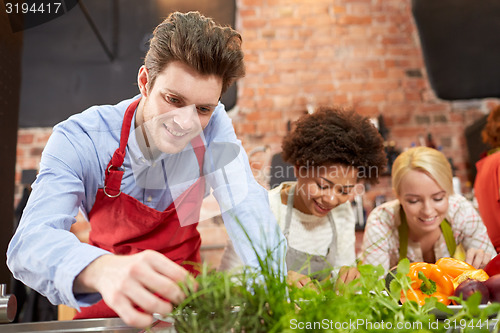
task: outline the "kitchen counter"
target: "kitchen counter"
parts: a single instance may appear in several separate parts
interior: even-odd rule
[[[5,333],[25,333],[29,332],[62,333],[81,333],[85,332],[118,333],[143,333],[147,332],[162,333],[176,333],[172,323],[160,321],[155,321],[149,331],[139,329],[128,326],[119,318],[104,318],[102,319],[90,319],[63,321],[53,321],[26,323],[6,324],[0,324],[0,332]]]

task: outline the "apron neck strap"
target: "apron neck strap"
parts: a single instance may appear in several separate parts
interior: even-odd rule
[[[128,140],[130,134],[130,130],[135,111],[141,99],[142,98],[138,98],[138,99],[134,101],[129,105],[127,109],[123,120],[120,138],[120,145],[115,152],[112,159],[110,163],[114,168],[118,168],[122,166],[124,160],[126,148]]]
[[[446,243],[448,251],[449,252],[451,257],[454,257],[457,246],[450,223],[445,218],[441,223],[440,227]]]
[[[288,238],[289,231],[291,223],[293,207],[294,195],[296,185],[292,185],[289,190],[287,197],[287,208],[285,220],[285,227],[283,231],[285,238]]]
[[[409,233],[407,221],[405,213],[402,206],[400,204],[400,224],[398,228],[399,234],[399,261],[407,257],[408,239],[408,233]],[[453,257],[457,247],[456,242],[454,238],[450,223],[449,223],[446,218],[441,222],[440,226],[448,251],[451,257]]]
[[[402,206],[400,205],[399,210],[400,208],[400,224],[398,228],[399,234],[399,261],[407,257],[408,237],[408,227],[405,214]]]
[[[105,170],[104,193],[111,198],[118,197],[121,193],[120,187],[124,171],[123,169],[120,170],[123,164],[125,156],[126,148],[132,124],[133,117],[140,100],[140,97],[129,105],[125,112],[121,130],[120,141],[120,146],[115,151]]]

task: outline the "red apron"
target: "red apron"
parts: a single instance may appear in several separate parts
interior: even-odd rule
[[[115,152],[106,169],[104,188],[98,190],[94,206],[89,214],[89,220],[91,224],[89,239],[90,244],[119,255],[125,255],[137,253],[147,249],[155,250],[163,254],[171,260],[182,266],[195,275],[198,273],[193,266],[185,262],[201,263],[200,250],[201,239],[196,223],[180,224],[176,209],[173,202],[165,211],[160,212],[143,204],[133,197],[121,192],[120,188],[124,170],[119,170],[123,164],[133,116],[140,99],[130,104],[125,113],[121,131],[120,146]],[[191,212],[190,220],[198,222],[201,205],[205,189],[205,183],[201,177],[175,201],[177,208],[182,202],[182,209]],[[77,313],[74,319],[98,318],[119,317],[102,300],[92,306],[81,308],[81,312]],[[201,139],[198,135],[192,142],[199,165],[201,175],[205,148]]]

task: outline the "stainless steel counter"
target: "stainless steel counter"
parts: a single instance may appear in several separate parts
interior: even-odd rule
[[[21,333],[34,332],[57,333],[82,333],[86,332],[119,333],[138,333],[143,332],[166,333],[175,333],[175,329],[171,323],[161,321],[157,321],[154,323],[149,331],[142,330],[128,326],[119,318],[106,318],[102,319],[91,319],[64,321],[53,321],[26,323],[10,324],[0,324],[0,332],[5,333]]]

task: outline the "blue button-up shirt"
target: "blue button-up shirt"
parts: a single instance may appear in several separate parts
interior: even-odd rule
[[[55,126],[52,134],[42,154],[39,173],[32,187],[32,191],[18,228],[9,245],[7,253],[7,263],[15,278],[46,296],[55,304],[65,304],[75,308],[91,305],[102,297],[98,294],[73,294],[73,282],[77,275],[92,261],[109,252],[79,241],[69,230],[79,210],[86,216],[93,207],[98,189],[103,188],[105,169],[118,146],[125,110],[136,97],[123,101],[116,105],[94,106]],[[190,144],[181,153],[173,155],[163,154],[154,160],[144,157],[138,144],[143,139],[138,131],[132,125],[126,151],[121,191],[135,198],[145,205],[160,211],[165,210],[190,185],[201,175],[211,189],[206,191],[205,195],[213,195],[218,201],[226,228],[238,254],[246,264],[259,268],[254,246],[261,257],[267,248],[274,252],[274,268],[279,268],[284,272],[284,238],[269,207],[266,190],[255,181],[248,162],[248,158],[240,142],[236,137],[231,120],[226,113],[223,104],[218,104],[201,136],[206,146],[205,160],[201,172]],[[245,228],[251,239],[252,247],[241,227]]]

